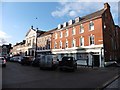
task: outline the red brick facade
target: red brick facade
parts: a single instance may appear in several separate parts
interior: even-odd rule
[[[80,64],[86,65],[86,60],[88,60],[88,65],[91,66],[93,65],[99,67],[104,67],[105,64],[112,61],[120,61],[120,27],[114,24],[114,19],[113,21],[112,15],[110,11],[110,7],[108,3],[104,3],[104,8],[100,10],[85,16],[81,17],[76,17],[75,20],[71,20],[62,24],[59,24],[58,27],[52,30],[47,31],[49,32],[44,32],[41,34],[36,38],[37,44],[37,51],[36,49],[37,54],[45,54],[49,53],[58,54],[60,59],[65,55],[69,56],[67,55],[74,56],[76,60],[77,59],[79,64],[82,65]]]

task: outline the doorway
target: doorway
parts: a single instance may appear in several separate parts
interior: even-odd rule
[[[99,55],[93,55],[93,62],[95,67],[99,67],[100,66]]]

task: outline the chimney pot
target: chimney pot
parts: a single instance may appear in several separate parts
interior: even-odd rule
[[[104,3],[104,9],[110,9],[110,5],[108,3]]]
[[[31,29],[33,29],[33,26],[31,26]]]

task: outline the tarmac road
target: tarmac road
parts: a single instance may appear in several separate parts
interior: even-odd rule
[[[83,67],[79,66],[77,70],[78,71],[72,72],[62,72],[58,70],[53,71],[47,70],[40,70],[39,67],[25,66],[23,66],[18,63],[11,62],[7,62],[7,64],[6,68],[3,68],[2,71],[2,88],[91,88],[93,89],[100,88],[108,81],[112,78],[119,74],[120,68],[115,67],[99,68]]]

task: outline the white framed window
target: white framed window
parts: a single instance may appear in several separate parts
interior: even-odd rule
[[[84,28],[82,24],[80,26],[80,33],[83,33],[84,32]]]
[[[55,33],[55,39],[57,39],[57,33]]]
[[[89,43],[90,45],[94,45],[94,35],[90,35],[89,38]]]
[[[57,43],[55,41],[54,46],[55,50],[57,47]]]
[[[72,47],[75,47],[76,45],[76,40],[74,38],[72,41]]]
[[[90,21],[89,26],[89,30],[94,30],[94,25],[93,21]]]
[[[81,36],[80,39],[80,46],[84,46],[84,37]]]
[[[66,42],[65,47],[68,48],[68,40],[66,38]]]
[[[66,29],[65,36],[66,37],[68,37],[68,29]]]
[[[61,40],[59,44],[60,48],[62,48],[62,42]]]
[[[62,38],[62,31],[60,31],[60,38]]]
[[[72,35],[75,35],[75,30],[76,30],[74,26],[72,29]]]

